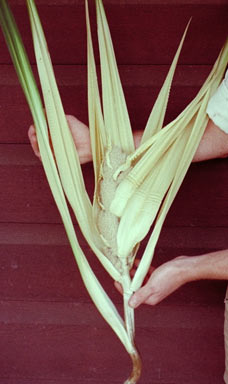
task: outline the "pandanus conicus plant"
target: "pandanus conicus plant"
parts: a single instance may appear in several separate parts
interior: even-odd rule
[[[188,169],[208,122],[206,111],[208,101],[220,83],[228,61],[228,41],[224,46],[211,71],[195,98],[174,120],[164,126],[164,119],[171,85],[177,63],[188,27],[187,26],[162,87],[152,109],[138,148],[135,148],[132,131],[121,84],[108,25],[101,0],[94,0],[96,5],[101,78],[101,97],[98,85],[91,33],[87,0],[85,1],[87,36],[88,96],[88,114],[95,182],[93,201],[91,201],[86,191],[78,155],[67,122],[59,94],[47,45],[34,0],[26,0],[30,21],[37,66],[42,92],[42,101],[14,18],[6,0],[0,0],[0,16],[1,26],[20,82],[30,108],[36,131],[42,162],[52,193],[60,214],[81,275],[88,292],[97,308],[119,338],[131,357],[133,365],[132,373],[124,384],[134,384],[138,381],[141,371],[141,359],[134,343],[135,328],[134,321],[134,311],[128,304],[129,299],[134,291],[140,288],[151,264],[157,242],[166,216]],[[120,316],[114,304],[99,282],[78,242],[68,205],[70,205],[85,238],[94,254],[111,277],[122,285],[123,293],[124,319]],[[153,228],[134,277],[129,275],[141,241],[148,233],[153,224]]]

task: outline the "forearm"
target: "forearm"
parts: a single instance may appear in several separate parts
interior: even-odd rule
[[[193,159],[193,162],[196,162],[208,160],[216,158],[221,158],[228,157],[228,134],[224,132],[218,127],[214,123],[212,120],[209,120],[204,134],[202,138],[198,148]]]
[[[205,279],[209,279],[228,280],[228,250],[223,250],[197,256],[191,257],[188,258],[188,263],[186,263],[184,273],[186,277],[186,282]]]

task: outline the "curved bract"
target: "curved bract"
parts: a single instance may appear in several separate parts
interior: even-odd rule
[[[21,84],[31,111],[36,128],[39,147],[44,168],[52,193],[59,211],[84,283],[91,297],[99,311],[115,332],[131,356],[133,364],[133,372],[125,384],[135,384],[139,378],[141,371],[141,361],[134,344],[134,312],[128,305],[128,301],[133,291],[140,287],[149,268],[164,220],[187,171],[207,124],[206,108],[210,96],[218,86],[222,78],[227,63],[228,51],[228,42],[224,47],[205,83],[195,98],[177,118],[165,127],[163,125],[171,83],[187,30],[187,26],[163,86],[155,103],[144,132],[139,148],[135,149],[129,118],[115,58],[114,51],[102,1],[95,0],[96,4],[102,85],[102,103],[99,92],[90,26],[88,3],[85,1],[86,12],[88,67],[88,111],[95,180],[94,198],[92,204],[87,194],[77,152],[69,130],[57,86],[48,49],[34,0],[27,1],[37,65],[46,114],[44,114],[41,100],[21,38],[12,14],[6,0],[1,0],[0,5],[0,19],[3,32]],[[71,206],[84,236],[92,250],[111,277],[121,283],[123,288],[124,320],[119,314],[115,306],[102,287],[91,268],[78,242],[68,208],[67,201]],[[132,281],[129,274],[140,242],[147,234],[153,223],[154,228],[136,273]],[[53,145],[53,151],[50,146],[49,134]]]

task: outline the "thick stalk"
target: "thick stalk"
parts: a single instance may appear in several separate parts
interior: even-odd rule
[[[130,287],[131,280],[129,275],[129,271],[126,265],[125,271],[123,275],[123,282],[122,280],[123,293],[124,313],[126,329],[132,344],[133,348],[133,352],[130,354],[132,361],[133,366],[132,371],[130,377],[123,383],[126,384],[136,384],[140,377],[142,364],[141,363],[141,359],[137,350],[134,344],[135,327],[134,322],[134,309],[129,306],[128,303],[130,298],[132,294],[132,290],[131,292]]]

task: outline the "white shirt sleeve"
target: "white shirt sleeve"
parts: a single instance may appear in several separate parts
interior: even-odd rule
[[[221,129],[226,133],[228,134],[228,71],[227,69],[226,74],[224,79],[218,88],[209,101],[207,108],[207,113],[212,121]]]

